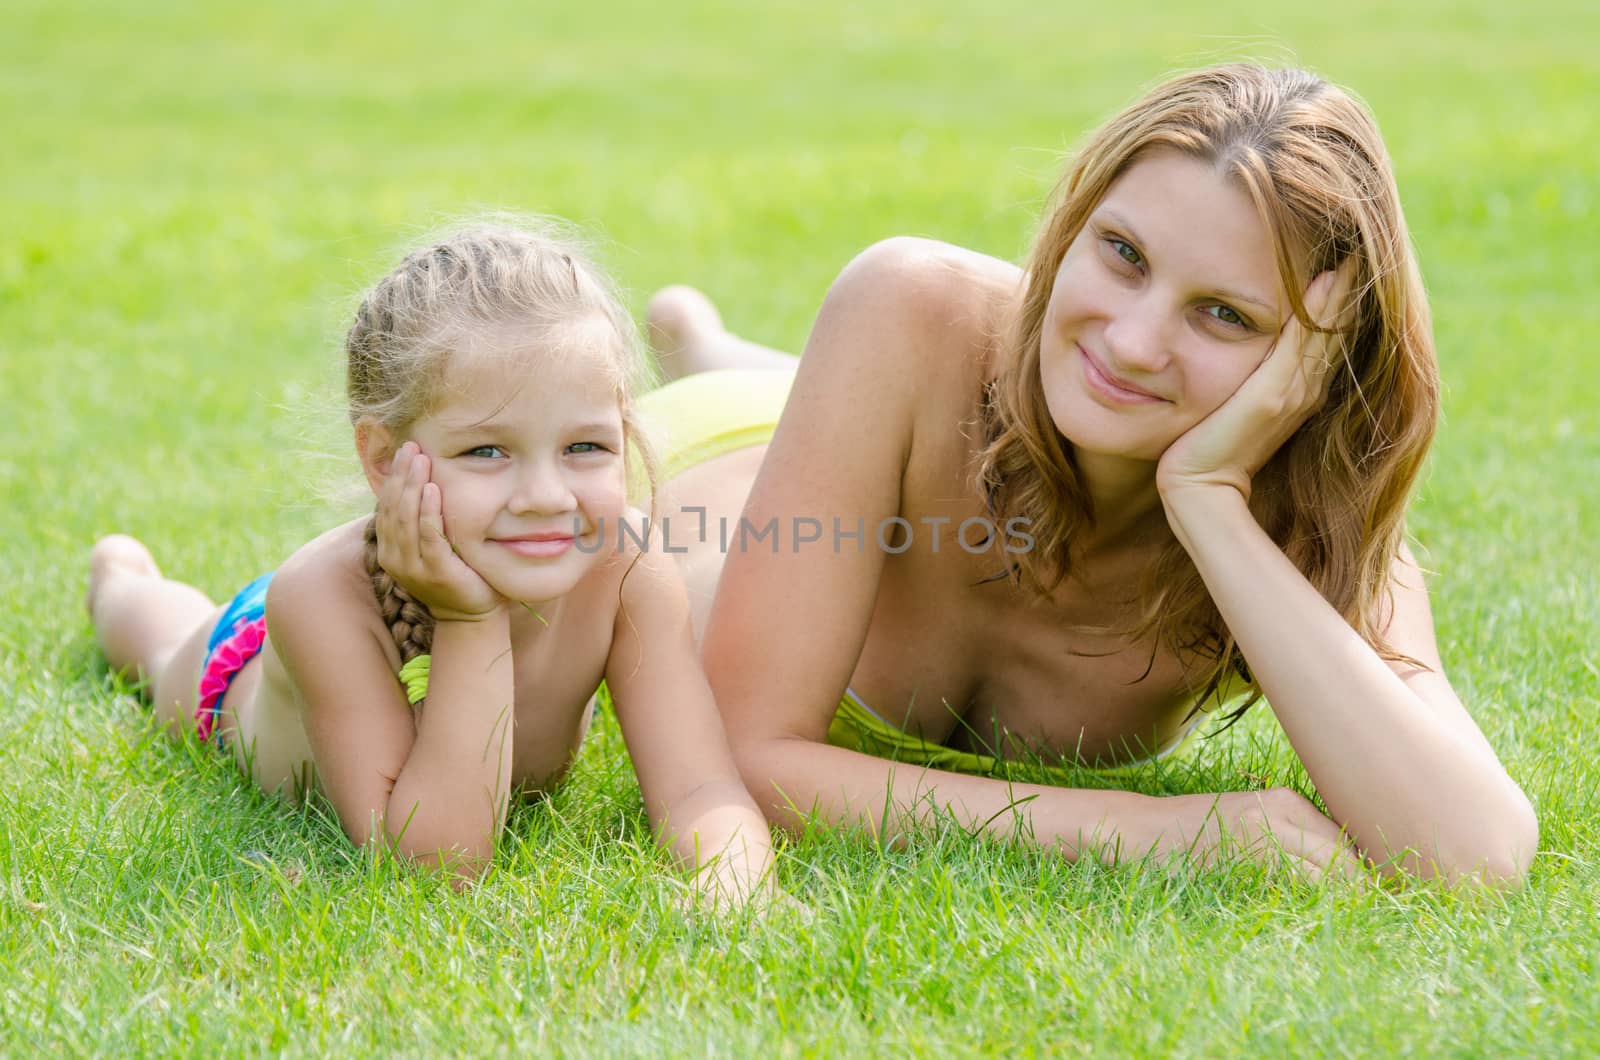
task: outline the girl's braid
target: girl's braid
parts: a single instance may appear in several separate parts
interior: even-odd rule
[[[376,518],[366,521],[364,532],[364,564],[375,594],[381,615],[400,653],[402,664],[418,656],[430,653],[435,621],[427,607],[408,593],[378,564]]]

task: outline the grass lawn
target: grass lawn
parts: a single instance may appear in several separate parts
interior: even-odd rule
[[[1591,354],[1600,325],[1600,157],[1595,151],[1600,12],[1583,0],[1343,5],[1102,5],[1078,18],[1052,3],[559,5],[10,3],[0,13],[0,497],[0,1052],[253,1052],[814,1053],[1572,1053],[1600,1052],[1597,709],[1600,705],[1600,377]],[[353,851],[326,818],[260,796],[214,756],[154,736],[131,695],[106,677],[81,606],[86,549],[111,529],[139,534],[172,574],[224,596],[341,516],[323,487],[355,478],[341,419],[339,341],[354,294],[429,225],[487,206],[553,213],[587,226],[638,309],[654,286],[688,280],[712,292],[738,331],[797,349],[829,280],[853,253],[881,236],[914,232],[1017,258],[1065,147],[1166,71],[1239,55],[1297,60],[1362,93],[1385,129],[1430,290],[1447,390],[1445,421],[1411,525],[1429,568],[1444,660],[1460,692],[1541,813],[1541,851],[1526,889],[1506,898],[1456,896],[1425,887],[1359,893],[1280,886],[1238,865],[1179,877],[1073,864],[952,834],[887,853],[851,836],[816,836],[785,849],[782,881],[817,912],[814,922],[687,919],[648,829],[615,727],[602,723],[571,784],[549,802],[517,811],[492,876],[464,895]],[[1303,776],[1267,710],[1207,746],[1194,773],[1149,778],[1151,791],[1227,790]]]

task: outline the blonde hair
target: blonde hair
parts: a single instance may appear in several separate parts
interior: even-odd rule
[[[1039,596],[1052,591],[1071,571],[1071,544],[1095,519],[1072,455],[1050,416],[1039,380],[1040,342],[1046,307],[1063,256],[1114,181],[1153,149],[1173,149],[1210,165],[1246,190],[1272,234],[1275,257],[1296,318],[1310,328],[1301,294],[1314,276],[1353,258],[1353,323],[1338,337],[1327,399],[1254,477],[1250,508],[1262,526],[1309,581],[1370,644],[1393,659],[1381,641],[1386,585],[1404,536],[1404,510],[1436,428],[1439,384],[1428,308],[1387,153],[1374,120],[1352,96],[1310,73],[1234,63],[1181,75],[1157,87],[1100,128],[1077,155],[1053,196],[1055,206],[1035,239],[1017,308],[1001,341],[1001,369],[986,394],[980,481],[995,522],[1028,517],[1036,548],[1015,558],[1009,574]],[[1222,686],[1230,668],[1249,680],[1248,669],[1190,557],[1174,538],[1150,568],[1129,635],[1169,646],[1183,661],[1200,705]]]
[[[546,355],[579,347],[604,354],[603,365],[614,379],[627,446],[624,460],[638,460],[653,497],[657,483],[655,457],[635,411],[633,397],[650,381],[650,369],[632,321],[609,281],[588,259],[579,245],[549,227],[493,222],[463,226],[411,253],[364,295],[346,336],[348,409],[351,422],[376,421],[398,436],[446,394],[452,378],[487,358],[513,356],[512,351],[535,349]],[[378,563],[375,519],[365,527],[365,563],[383,617],[405,662],[430,650],[434,620],[424,605],[410,596]]]

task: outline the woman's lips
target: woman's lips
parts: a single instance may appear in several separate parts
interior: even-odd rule
[[[1165,399],[1135,387],[1109,374],[1081,345],[1076,345],[1082,359],[1084,377],[1092,391],[1109,401],[1121,404],[1139,404],[1162,403]]]
[[[496,539],[496,543],[521,556],[533,558],[548,558],[558,556],[566,552],[574,544],[574,538],[568,534],[561,536],[542,536],[535,538],[520,538]]]

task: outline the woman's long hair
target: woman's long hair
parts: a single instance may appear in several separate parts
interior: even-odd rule
[[[1327,399],[1254,477],[1250,508],[1264,529],[1312,584],[1364,639],[1391,658],[1380,634],[1388,619],[1386,586],[1404,535],[1404,511],[1436,428],[1439,383],[1427,303],[1388,157],[1374,120],[1351,95],[1307,72],[1233,63],[1169,79],[1102,127],[1080,151],[1058,187],[1028,260],[1020,301],[1001,342],[999,370],[984,401],[980,483],[996,524],[1026,517],[1035,547],[1013,557],[1012,578],[1040,597],[1053,591],[1072,571],[1074,541],[1095,519],[1069,446],[1053,423],[1040,383],[1041,332],[1053,284],[1066,251],[1116,179],[1150,150],[1172,149],[1210,165],[1249,194],[1271,233],[1282,281],[1301,325],[1311,327],[1301,295],[1315,275],[1354,258],[1353,317],[1331,369]],[[1173,649],[1183,661],[1199,705],[1222,687],[1230,670],[1249,676],[1236,645],[1186,550],[1173,538],[1151,566],[1127,636]]]

